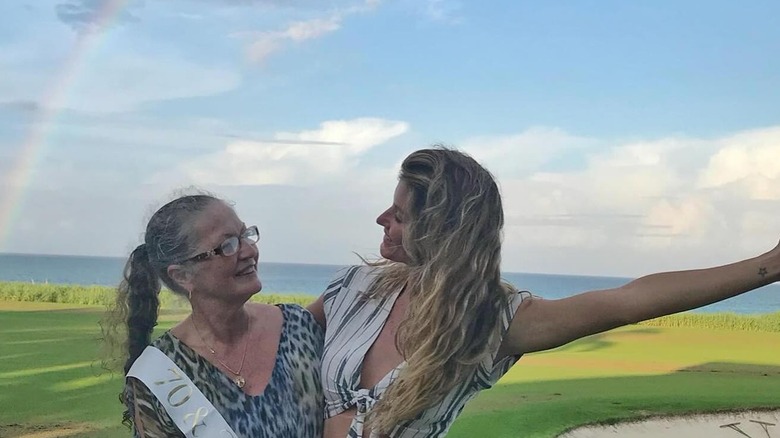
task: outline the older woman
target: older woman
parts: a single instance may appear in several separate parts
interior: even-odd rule
[[[474,160],[460,152],[443,148],[416,151],[404,160],[391,206],[376,219],[384,231],[379,253],[386,261],[344,270],[310,309],[327,328],[322,366],[326,403],[325,438],[381,436],[427,438],[444,436],[464,405],[482,389],[490,388],[524,353],[546,350],[595,333],[642,320],[699,307],[743,293],[780,279],[780,246],[758,257],[721,267],[646,276],[615,289],[588,292],[559,300],[542,300],[502,282],[500,270],[502,211],[500,194],[492,175]]]
[[[259,234],[257,227],[245,225],[227,203],[209,195],[192,195],[173,200],[155,212],[147,225],[144,242],[132,252],[125,268],[125,278],[119,287],[116,307],[110,315],[113,324],[104,328],[104,334],[115,344],[124,341],[114,336],[118,325],[125,325],[127,332],[124,372],[128,375],[122,398],[126,406],[124,422],[132,425],[136,437],[321,437],[323,414],[321,385],[318,373],[323,339],[322,330],[307,310],[295,305],[262,305],[247,301],[262,288],[257,271]],[[152,331],[157,322],[161,283],[190,302],[193,311],[185,319],[150,344]]]

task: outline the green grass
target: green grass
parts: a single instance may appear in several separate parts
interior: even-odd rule
[[[780,333],[772,333],[692,328],[633,326],[586,338],[553,351],[529,355],[521,360],[496,387],[480,394],[465,410],[453,427],[449,437],[487,436],[492,437],[551,437],[578,425],[657,415],[705,412],[745,408],[780,407]]]
[[[117,397],[122,378],[101,373],[100,364],[96,360],[99,351],[96,339],[98,335],[98,322],[103,311],[97,309],[37,310],[23,310],[16,306],[16,311],[0,311],[0,390],[0,426],[17,423],[45,426],[65,422],[89,423],[98,431],[79,435],[92,438],[100,437],[129,436],[115,421],[121,413]]]
[[[120,424],[123,407],[117,398],[123,384],[123,377],[106,372],[100,363],[99,322],[106,306],[87,306],[65,302],[36,302],[21,300],[5,301],[0,298],[0,437],[20,435],[18,427],[9,429],[9,425],[25,425],[24,432],[55,429],[67,436],[63,431],[70,425],[88,427],[88,431],[80,431],[72,436],[91,438],[129,436],[129,431]],[[174,305],[161,310],[157,336],[187,315],[187,310]],[[305,303],[311,301],[314,297],[265,294],[258,301],[270,303],[299,301]],[[73,297],[74,295],[54,293],[53,297]],[[56,292],[58,286],[49,286]],[[83,290],[77,286],[70,290]]]
[[[651,326],[639,325],[616,330],[584,339],[553,351],[525,356],[496,387],[479,395],[457,420],[449,437],[549,437],[579,424],[658,414],[694,412],[753,407],[780,407],[780,333]],[[34,303],[17,301],[0,303],[0,434],[5,437],[2,427],[11,424],[45,427],[55,424],[62,430],[64,423],[86,424],[93,430],[72,435],[89,438],[129,436],[129,432],[119,424],[123,408],[117,399],[123,378],[103,373],[98,362],[98,321],[102,315],[101,307],[78,308],[62,303]],[[180,310],[163,310],[159,330],[165,330],[185,314]]]

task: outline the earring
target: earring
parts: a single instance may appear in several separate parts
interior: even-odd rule
[[[190,302],[192,302],[192,291],[190,290],[188,290],[188,297]]]

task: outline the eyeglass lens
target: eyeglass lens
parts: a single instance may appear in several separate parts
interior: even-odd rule
[[[225,256],[233,255],[238,252],[240,246],[240,242],[239,237],[234,236],[227,239],[220,245],[220,249],[221,253]],[[241,236],[241,238],[244,238],[254,244],[259,240],[259,233],[257,227],[253,226],[246,230]]]

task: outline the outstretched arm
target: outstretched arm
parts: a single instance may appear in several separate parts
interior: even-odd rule
[[[780,280],[780,244],[772,250],[760,256],[739,262],[714,268],[654,274],[637,279],[619,288],[587,292],[559,300],[530,299],[523,302],[515,315],[499,352],[499,358],[509,355],[515,355],[554,348],[583,337],[621,326],[657,317],[692,309],[723,300]]]

